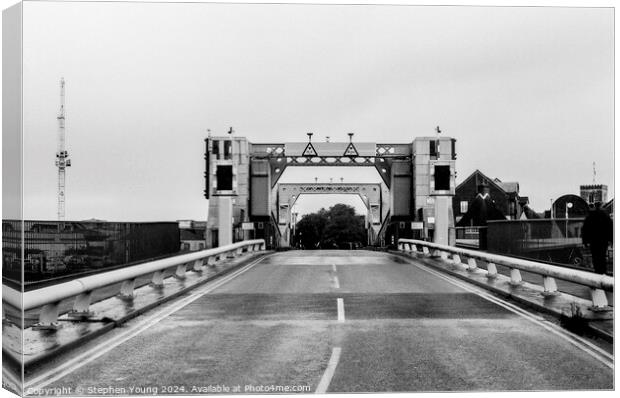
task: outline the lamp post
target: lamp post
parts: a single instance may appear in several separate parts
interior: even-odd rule
[[[296,229],[297,217],[298,213],[296,212],[292,212],[292,216],[293,226],[292,230],[293,234],[292,245],[294,248],[296,245]]]
[[[572,208],[573,207],[573,203],[571,202],[567,202],[565,208],[565,238],[568,238],[568,210]]]

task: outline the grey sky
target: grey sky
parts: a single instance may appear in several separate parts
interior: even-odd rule
[[[234,125],[236,133],[254,142],[304,141],[306,131],[314,131],[316,139],[347,140],[346,133],[354,130],[357,141],[410,142],[417,136],[431,135],[438,123],[446,135],[458,138],[457,183],[478,168],[489,176],[520,183],[521,194],[530,197],[532,207],[540,212],[549,207],[549,199],[567,193],[578,193],[578,185],[592,182],[592,161],[597,161],[597,182],[608,184],[613,198],[613,9],[553,8],[341,6],[100,3],[30,3],[25,3],[24,46],[25,218],[56,218],[56,171],[54,161],[60,76],[67,81],[67,143],[73,166],[67,170],[66,219],[150,220],[205,219],[207,207],[203,191],[203,141],[207,127],[219,135]],[[320,171],[320,180],[343,176],[347,182],[369,182],[379,180],[373,169]],[[284,181],[312,182],[318,170],[305,168],[285,172]],[[355,179],[361,170],[372,172]]]

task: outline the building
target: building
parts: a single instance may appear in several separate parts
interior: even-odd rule
[[[603,204],[607,202],[607,197],[608,189],[607,185],[599,184],[593,184],[589,185],[580,185],[580,197],[584,200],[589,204],[599,203]]]
[[[537,214],[528,208],[529,201],[528,197],[519,195],[519,186],[518,182],[503,182],[496,178],[491,178],[482,173],[480,170],[476,170],[460,184],[456,187],[455,194],[453,198],[453,211],[457,224],[468,211],[474,199],[478,193],[478,187],[482,185],[488,185],[489,195],[496,208],[509,220],[534,217],[533,216]]]
[[[558,219],[569,218],[584,218],[588,215],[589,206],[588,202],[581,197],[573,194],[565,194],[555,200],[552,205],[552,218]]]
[[[207,223],[204,221],[182,220],[178,220],[180,236],[180,251],[196,251],[205,249],[205,231]]]

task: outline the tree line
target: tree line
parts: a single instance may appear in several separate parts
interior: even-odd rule
[[[304,215],[296,225],[295,231],[294,242],[295,247],[303,249],[349,249],[367,245],[367,232],[364,223],[364,216],[356,215],[353,207],[343,204],[337,204],[327,209],[322,208],[317,212]]]

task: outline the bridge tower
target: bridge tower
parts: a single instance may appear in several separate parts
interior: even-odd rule
[[[248,140],[243,137],[234,136],[231,128],[227,136],[210,136],[205,139],[206,148],[205,153],[205,186],[204,195],[208,202],[208,213],[206,235],[206,248],[226,245],[247,238],[252,238],[247,231],[242,230],[243,223],[247,220],[248,210],[249,188],[248,184],[249,174]]]
[[[451,200],[454,195],[456,185],[455,181],[456,175],[455,167],[456,155],[456,139],[437,135],[436,137],[419,137],[415,139],[413,144],[414,196],[416,221],[422,226],[421,236],[440,244],[454,244],[454,238],[449,238],[449,232],[454,225],[454,219]]]
[[[448,137],[420,137],[409,143],[395,144],[383,144],[371,142],[354,142],[350,133],[348,142],[313,142],[310,134],[307,142],[249,143],[247,139],[230,135],[206,138],[205,197],[210,201],[206,235],[206,247],[212,247],[243,239],[263,238],[269,248],[289,246],[293,220],[291,209],[299,194],[316,193],[358,193],[367,207],[367,224],[369,231],[369,243],[380,246],[395,245],[399,238],[427,239],[446,244],[450,243],[449,230],[454,225],[451,203],[455,188],[455,140]],[[375,168],[382,181],[371,188],[358,184],[296,184],[279,187],[278,181],[288,166],[348,166]],[[372,189],[373,194],[364,196],[367,188]],[[290,189],[297,190],[295,195],[290,194]]]

